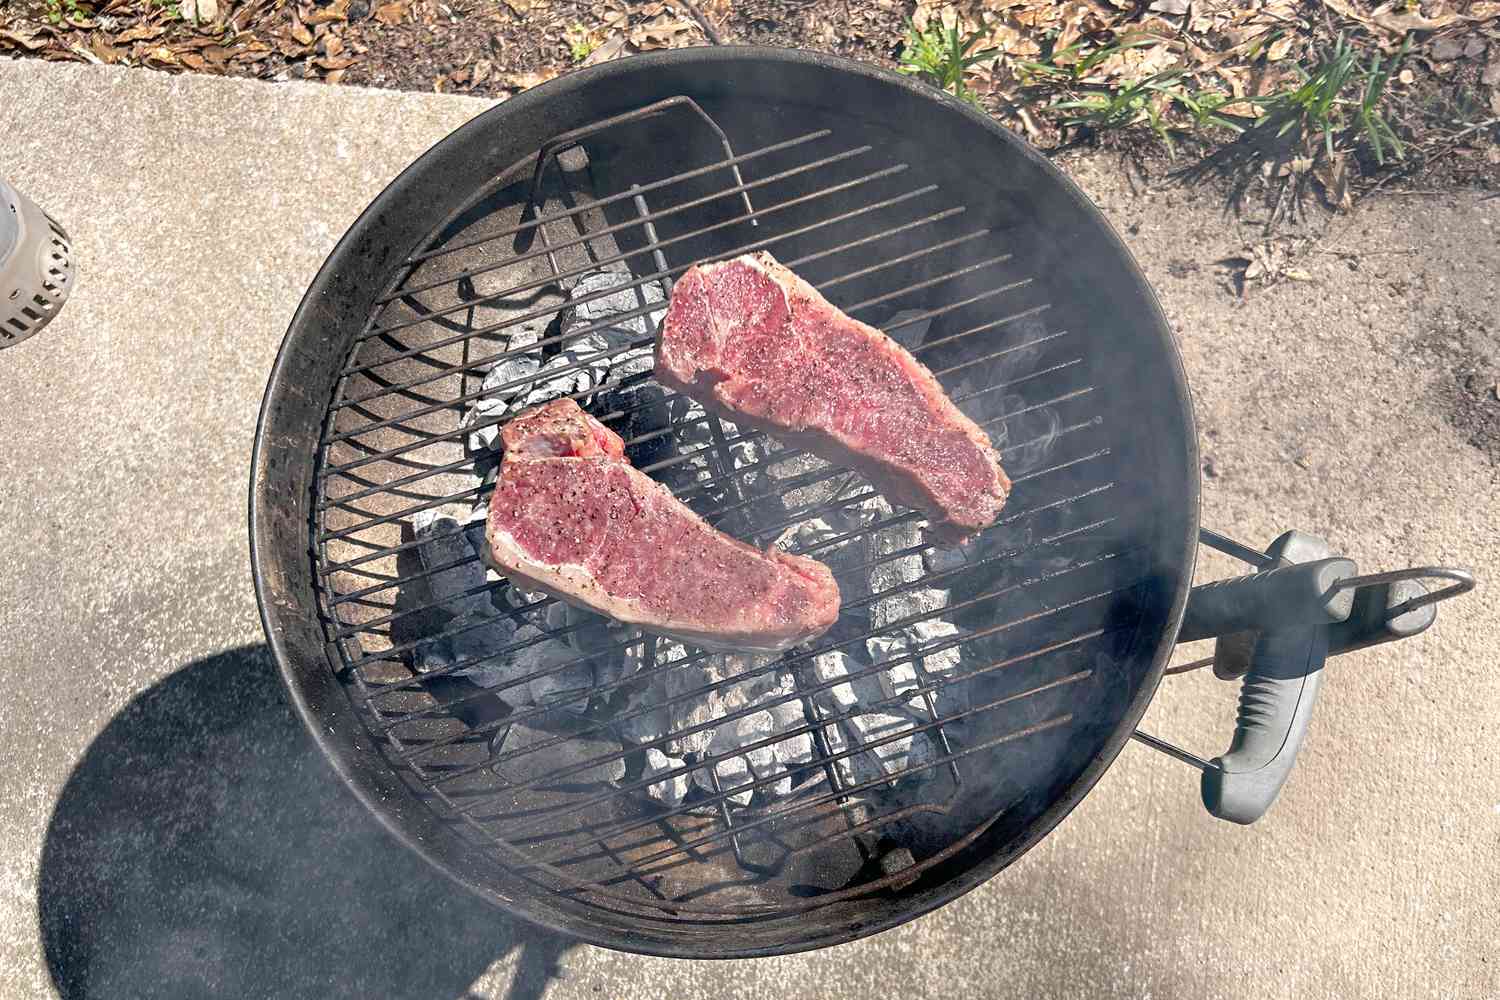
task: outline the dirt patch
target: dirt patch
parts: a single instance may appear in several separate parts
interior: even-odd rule
[[[1416,344],[1418,357],[1437,371],[1428,389],[1445,419],[1472,446],[1483,452],[1493,466],[1500,467],[1500,329],[1493,318],[1486,319],[1457,308],[1444,306]]]

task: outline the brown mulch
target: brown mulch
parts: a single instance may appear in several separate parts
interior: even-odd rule
[[[1430,129],[1434,150],[1450,175],[1500,179],[1491,126],[1464,133],[1464,127],[1500,117],[1500,0],[930,0],[608,0],[604,4],[563,0],[0,0],[0,54],[282,80],[293,79],[506,97],[567,71],[644,51],[707,44],[711,33],[728,41],[815,49],[897,67],[909,19],[918,29],[940,25],[981,33],[975,47],[996,53],[967,72],[966,83],[980,104],[1043,148],[1079,141],[1078,129],[1062,128],[1058,102],[1084,94],[1100,94],[1161,74],[1179,74],[1184,86],[1231,101],[1223,111],[1252,121],[1265,110],[1255,99],[1295,86],[1298,66],[1312,65],[1337,34],[1346,34],[1367,53],[1391,56],[1406,39],[1412,47],[1386,103],[1408,134]],[[1089,140],[1142,145],[1141,135],[1121,131]]]

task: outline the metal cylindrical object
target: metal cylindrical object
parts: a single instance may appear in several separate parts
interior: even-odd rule
[[[75,267],[69,237],[64,229],[32,201],[0,179],[0,349],[14,345],[38,332],[57,315],[72,289],[75,277]]]

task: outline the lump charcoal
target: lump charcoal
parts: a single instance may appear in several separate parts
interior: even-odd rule
[[[529,391],[523,399],[512,403],[510,409],[516,412],[534,407],[556,398],[586,392],[601,385],[606,377],[606,372],[600,363],[591,362],[586,353],[565,351],[554,356],[540,367]]]
[[[443,608],[457,615],[490,611],[492,607],[488,592],[481,590],[487,583],[486,571],[472,533],[456,518],[437,509],[419,512],[412,517],[413,535],[418,542],[417,551],[426,574],[425,583],[432,601],[442,603]],[[478,535],[482,539],[482,525]]]
[[[956,637],[963,634],[963,630],[950,622],[940,619],[927,619],[908,626],[903,631],[909,635],[916,648],[925,649],[950,643]],[[922,657],[922,666],[929,673],[938,676],[948,676],[954,673],[960,665],[965,648],[964,644],[954,644]]]
[[[715,736],[710,745],[710,750],[715,753],[742,748],[771,736],[773,731],[773,720],[770,711],[758,711],[722,724],[716,728]]]
[[[672,433],[663,433],[671,427],[671,417],[665,391],[654,384],[620,389],[610,389],[599,396],[597,411],[602,417],[616,412],[623,415],[608,422],[607,426],[625,441],[625,455],[633,466],[641,470],[675,455]]]
[[[658,281],[647,281],[633,287],[624,287],[637,279],[627,270],[601,270],[581,276],[569,294],[573,300],[562,309],[560,325],[564,332],[656,304],[662,304],[662,309],[620,321],[615,327],[631,337],[639,338],[653,333],[665,312],[665,296]],[[576,301],[585,297],[611,290],[619,290],[587,301]]]
[[[665,297],[659,283],[653,281],[629,288],[621,288],[636,279],[627,271],[597,271],[581,277],[570,294],[574,300],[616,288],[620,290],[596,299],[565,306],[561,315],[561,328],[564,334],[603,322],[621,314],[654,304],[663,304],[662,310],[626,319],[591,331],[575,340],[564,342],[570,352],[582,356],[620,349],[651,334],[659,323],[665,310]],[[643,344],[631,350],[599,360],[599,364],[608,368],[608,377],[615,381],[649,371],[655,366],[653,345]]]
[[[690,772],[683,771],[644,787],[648,797],[668,808],[674,808],[682,803],[690,787]],[[646,749],[646,762],[642,777],[647,780],[684,767],[685,763],[682,759],[670,757],[654,747]]]
[[[446,638],[419,642],[413,653],[412,667],[418,672],[423,674],[435,671],[445,670],[452,665],[454,658],[451,645]]]
[[[578,653],[566,643],[545,637],[543,631],[526,624],[516,631],[516,642],[521,643],[534,643],[514,652],[511,664],[516,676],[527,675],[540,671],[548,671],[528,681],[529,694],[535,703],[549,705],[562,704],[570,710],[583,711],[587,705],[587,694],[593,683],[593,673],[587,661],[577,663]]]
[[[627,773],[621,745],[617,740],[595,733],[583,733],[532,752],[518,753],[528,747],[555,738],[553,733],[516,722],[500,730],[490,744],[491,755],[511,755],[493,765],[495,773],[510,782],[518,784],[540,779],[541,787],[572,786],[603,782],[619,783]],[[609,754],[610,759],[555,778],[548,776]]]
[[[924,566],[929,574],[950,573],[961,570],[969,564],[971,546],[935,546],[922,553]]]
[[[843,786],[848,787],[857,783],[854,761],[858,754],[841,757],[837,756],[851,750],[855,745],[848,740],[840,723],[830,723],[819,728],[826,745],[829,757],[834,759],[830,763]]]

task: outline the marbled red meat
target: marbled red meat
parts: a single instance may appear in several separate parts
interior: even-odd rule
[[[952,403],[929,370],[883,332],[844,315],[801,278],[763,252],[689,269],[675,285],[659,339],[656,367],[657,378],[738,423],[763,429],[829,460],[859,470],[892,501],[923,510],[939,538],[961,541],[993,522],[1011,487],[987,435]]]
[[[623,458],[620,439],[568,400],[559,400],[515,418],[502,432],[505,455],[491,502],[486,534],[490,561],[514,582],[649,631],[713,648],[775,651],[812,638],[826,631],[838,617],[840,597],[833,575],[822,563],[771,549],[763,552],[720,533]]]

